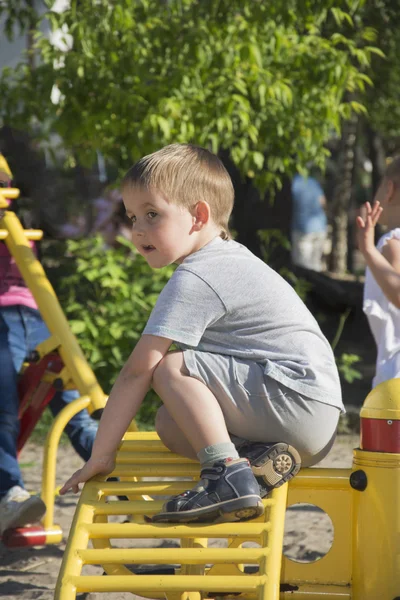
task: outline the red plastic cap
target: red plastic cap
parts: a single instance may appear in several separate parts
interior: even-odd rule
[[[400,453],[400,420],[393,420],[362,418],[360,419],[361,427],[361,440],[360,445],[363,450],[374,452],[396,453]]]
[[[13,529],[9,529],[4,532],[2,537],[2,541],[5,546],[14,548],[19,547],[38,546],[46,544],[46,532],[42,526],[32,526],[30,527]]]

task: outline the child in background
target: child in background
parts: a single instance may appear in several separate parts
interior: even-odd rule
[[[179,266],[161,293],[139,341],[115,382],[101,420],[90,461],[65,483],[60,493],[79,492],[79,484],[98,474],[107,474],[114,470],[117,447],[151,385],[164,403],[156,417],[156,430],[166,446],[173,451],[201,462],[201,480],[194,488],[171,498],[152,520],[164,522],[210,522],[243,520],[259,516],[263,511],[262,497],[295,475],[301,466],[315,464],[327,454],[334,440],[340,413],[343,408],[338,374],[332,351],[314,318],[288,283],[247,249],[230,238],[228,226],[234,195],[231,179],[218,157],[203,148],[188,144],[174,144],[145,157],[132,167],[122,182],[122,193],[126,211],[132,222],[132,240],[138,251],[154,269],[175,263]],[[180,350],[169,351],[174,342]]]
[[[375,195],[373,207],[368,203],[363,206],[356,221],[358,245],[365,258],[367,265],[364,292],[364,298],[363,309],[366,315],[377,346],[376,374],[373,380],[373,387],[384,381],[393,378],[400,377],[400,192],[400,156],[393,159],[387,168],[381,183]],[[381,238],[375,248],[374,239],[375,226],[378,222],[389,229]]]
[[[47,508],[39,496],[32,495],[25,489],[17,456],[17,442],[19,431],[19,421],[18,417],[19,401],[17,383],[18,374],[27,355],[40,343],[51,336],[41,316],[32,294],[26,285],[4,241],[0,241],[0,535],[8,528],[20,527],[40,521]],[[66,432],[76,452],[85,460],[89,459],[98,424],[90,416],[85,409],[72,417],[66,428]],[[70,390],[55,394],[49,405],[51,411],[54,417],[69,403],[79,397],[78,391]],[[0,153],[0,187],[10,187],[12,174],[4,157]]]

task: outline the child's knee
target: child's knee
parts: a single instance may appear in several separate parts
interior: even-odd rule
[[[181,352],[171,352],[164,356],[162,360],[158,364],[153,373],[152,380],[152,386],[155,391],[161,395],[160,392],[165,385],[171,381],[171,378],[182,376],[183,372],[182,370],[183,364],[183,356]]]

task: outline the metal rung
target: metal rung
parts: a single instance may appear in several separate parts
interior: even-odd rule
[[[132,574],[132,577],[110,576],[105,577],[101,576],[84,576],[68,577],[67,582],[75,587],[80,592],[121,592],[125,591],[144,592],[160,591],[164,592],[181,591],[197,591],[200,589],[204,591],[222,592],[226,592],[227,586],[227,576],[180,575],[168,576],[160,576],[142,575],[139,577]],[[266,582],[266,576],[252,576],[229,576],[229,586],[234,593],[244,591],[250,591],[255,590]]]
[[[158,435],[155,431],[139,432],[141,431],[127,431],[124,436],[123,443],[127,440],[131,440],[136,442],[149,441],[155,441],[161,444],[162,443]]]
[[[186,458],[182,456],[176,455],[170,453],[156,452],[152,452],[137,450],[132,451],[126,451],[118,452],[116,459],[117,465],[122,465],[127,463],[131,464],[145,464],[147,465],[157,463],[158,468],[163,468],[164,464],[172,465],[183,464],[190,466]],[[193,468],[199,473],[199,464],[192,460]]]
[[[84,564],[105,564],[109,563],[124,564],[169,564],[172,562],[179,564],[196,564],[203,565],[208,563],[213,564],[236,563],[257,563],[268,556],[269,552],[269,548],[173,548],[166,554],[165,548],[156,548],[148,549],[138,548],[136,549],[123,549],[81,550],[77,552]]]
[[[157,501],[151,499],[147,501],[143,500],[125,501],[115,501],[94,503],[90,504],[95,507],[96,515],[112,515],[116,516],[127,515],[151,515],[161,511],[163,505],[163,501]],[[130,491],[128,493],[132,495]]]
[[[95,523],[86,525],[84,529],[88,532],[90,539],[108,539],[113,538],[117,539],[132,538],[151,538],[158,539],[166,537],[175,538],[232,538],[245,536],[247,540],[258,538],[263,534],[271,530],[271,523],[266,523],[248,522],[244,530],[243,523],[226,523],[212,525],[190,524],[183,525],[158,523],[148,524],[120,523],[111,523],[99,524]]]
[[[190,477],[194,476],[199,477],[199,468],[197,464],[173,464],[159,465],[154,463],[152,464],[143,464],[131,463],[126,465],[122,464],[117,465],[112,474],[114,476],[134,476],[157,477],[157,478],[164,477]]]
[[[348,491],[351,489],[349,479],[351,473],[351,469],[334,469],[335,476],[332,478],[332,469],[324,468],[326,469],[319,468],[317,469],[311,468],[300,472],[290,483],[291,490],[304,489],[304,488],[311,489],[334,490]]]
[[[163,501],[148,500],[150,501],[137,500],[139,501],[124,501],[101,503],[92,503],[95,508],[96,515],[112,515],[116,516],[127,515],[151,515],[161,511],[163,505]]]
[[[161,452],[168,455],[172,457],[178,455],[170,452],[162,443],[160,440],[142,440],[126,439],[127,433],[124,438],[119,447],[118,452],[157,452]],[[184,459],[188,462],[195,462],[188,459]]]
[[[24,230],[25,237],[29,240],[36,241],[41,240],[43,237],[43,231],[41,230],[34,230],[30,229],[28,230]],[[0,240],[4,240],[8,237],[9,233],[7,230],[0,230]]]
[[[186,481],[166,481],[158,482],[141,481],[137,482],[122,482],[118,484],[111,482],[105,482],[99,487],[105,496],[112,495],[140,495],[144,494],[159,495],[171,495],[177,493],[177,494],[187,490],[188,486],[191,482]]]

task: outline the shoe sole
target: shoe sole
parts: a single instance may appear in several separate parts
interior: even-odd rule
[[[32,497],[29,499],[22,503],[21,504],[21,510],[15,514],[14,518],[8,522],[6,528],[3,529],[3,532],[9,529],[13,529],[38,522],[44,515],[46,511],[46,507],[43,501],[38,497]]]
[[[250,520],[261,516],[264,512],[264,507],[260,497],[255,495],[251,495],[223,502],[207,507],[178,512],[170,512],[160,513],[151,517],[151,522],[160,522],[191,523],[195,522],[204,523],[218,523],[244,521]]]
[[[250,464],[254,475],[258,478],[262,478],[263,483],[269,488],[268,492],[275,488],[279,487],[294,477],[299,471],[301,467],[301,458],[298,452],[293,446],[281,442],[273,445]]]

